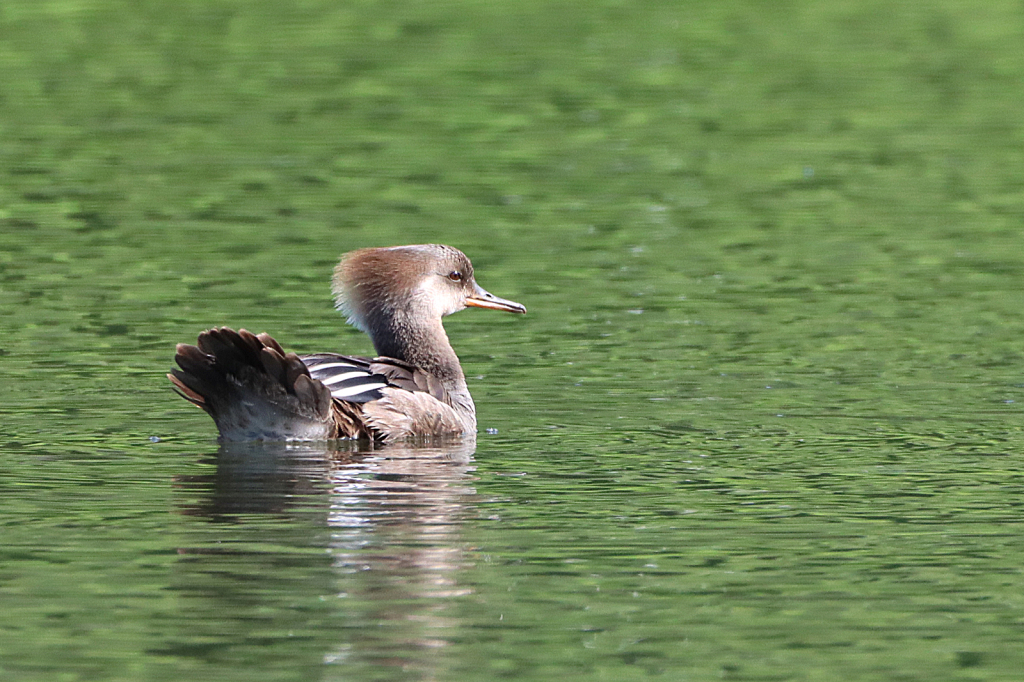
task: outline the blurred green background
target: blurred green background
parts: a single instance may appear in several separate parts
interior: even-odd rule
[[[364,343],[330,314],[326,280],[339,253],[361,246],[436,241],[453,243],[475,258],[485,285],[532,308],[525,325],[486,315],[452,323],[466,353],[498,353],[524,342],[519,364],[537,365],[537,352],[575,352],[582,372],[613,359],[638,390],[674,390],[686,369],[723,345],[757,352],[741,359],[777,367],[784,362],[840,373],[903,371],[907,361],[925,355],[913,371],[949,370],[949,355],[968,355],[987,365],[1018,357],[1022,180],[1022,17],[1019,3],[681,3],[147,2],[13,1],[0,7],[0,241],[0,306],[10,369],[35,372],[23,352],[133,354],[145,369],[133,392],[165,387],[150,371],[176,341],[214,323],[267,328],[289,348],[317,350]],[[564,370],[564,363],[540,363],[545,377]],[[880,359],[878,348],[894,354],[898,366]]]

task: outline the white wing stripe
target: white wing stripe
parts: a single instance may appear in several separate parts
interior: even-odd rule
[[[320,381],[327,385],[338,383],[355,377],[364,377],[369,378],[371,375],[367,371],[358,370],[340,374],[326,378],[320,378]],[[319,375],[320,366],[319,367],[314,368],[314,376]]]
[[[343,399],[357,395],[366,392],[384,388],[389,384],[376,382],[368,384],[361,384],[337,389],[332,392],[332,396],[339,399]]]
[[[341,367],[353,369],[357,369],[357,366],[346,362],[328,362],[326,363],[311,365],[310,370],[320,371],[328,369],[340,368]]]

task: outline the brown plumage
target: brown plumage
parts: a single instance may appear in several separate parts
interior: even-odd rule
[[[386,440],[476,432],[475,408],[462,370],[441,323],[442,317],[470,306],[525,313],[523,305],[495,297],[476,284],[471,263],[459,250],[441,244],[358,250],[343,257],[335,271],[334,288],[338,305],[352,324],[369,334],[379,355],[374,359],[324,353],[302,357],[285,352],[271,336],[221,327],[201,333],[196,346],[179,344],[175,358],[179,368],[167,375],[179,394],[211,415],[223,440],[319,440],[339,438],[369,438]]]

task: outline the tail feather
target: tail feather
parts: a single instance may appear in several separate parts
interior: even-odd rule
[[[173,370],[165,376],[172,382],[174,390],[185,399],[208,412],[205,401],[202,396],[189,388],[178,375],[186,376],[179,370]]]
[[[285,352],[277,342],[266,334],[254,335],[247,331],[221,327],[201,333],[196,346],[178,344],[175,360],[180,369],[174,369],[168,376],[179,394],[211,415],[216,423],[222,440],[317,440],[333,438],[338,435],[338,426],[330,390],[321,382],[311,378],[309,371],[297,355]]]
[[[265,332],[259,334],[256,336],[257,340],[265,346],[274,350],[281,355],[285,355],[285,352],[275,339]]]

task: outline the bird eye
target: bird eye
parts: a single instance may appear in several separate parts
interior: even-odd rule
[[[460,282],[463,280],[463,276],[461,272],[457,271],[453,271],[448,274],[448,279],[454,282]]]

